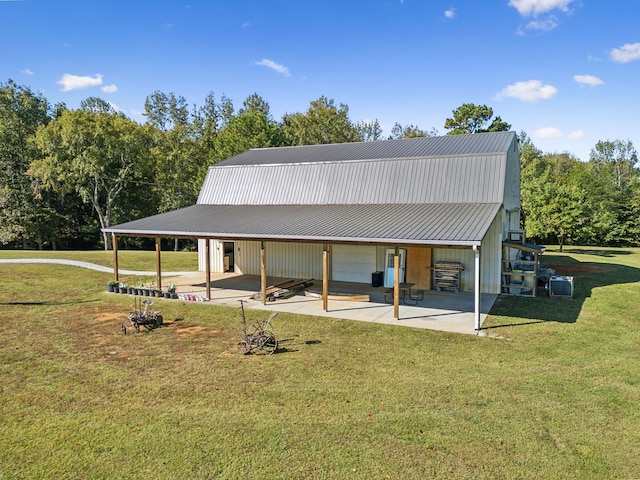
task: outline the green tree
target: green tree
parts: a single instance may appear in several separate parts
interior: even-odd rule
[[[255,111],[245,111],[233,117],[218,134],[215,140],[215,150],[219,161],[233,156],[253,148],[259,148],[281,146],[284,144],[284,135],[278,124],[272,121],[263,113]]]
[[[42,238],[55,229],[55,222],[48,209],[43,208],[47,203],[45,197],[35,198],[33,190],[33,185],[26,174],[30,164],[38,155],[36,147],[31,141],[38,127],[49,122],[53,113],[48,101],[40,95],[32,92],[28,87],[19,86],[10,79],[6,84],[0,84],[0,169],[2,173],[0,177],[0,245],[22,240],[25,249],[30,239],[40,239],[42,245]]]
[[[122,193],[137,168],[144,163],[150,145],[142,128],[136,123],[119,114],[97,113],[84,110],[67,110],[57,119],[39,128],[36,134],[36,142],[43,156],[32,163],[30,174],[41,186],[43,190],[54,191],[65,195],[76,193],[82,201],[92,205],[102,229],[111,225],[116,200]],[[103,232],[104,249],[111,249],[111,237]]]
[[[172,92],[168,94],[159,91],[155,91],[146,98],[144,107],[146,112],[144,114],[147,118],[147,123],[156,127],[163,131],[171,130],[174,126],[187,124],[189,119],[188,106],[185,98],[181,96],[177,96]]]
[[[360,141],[360,135],[357,126],[352,123],[349,118],[347,105],[342,103],[336,107],[333,100],[322,96],[311,102],[306,113],[287,114],[283,117],[282,128],[288,145],[308,145],[353,142]]]
[[[259,95],[257,93],[253,93],[253,94],[246,98],[243,103],[243,107],[237,112],[240,114],[252,112],[262,114],[271,120],[270,108],[269,104]]]
[[[377,119],[373,121],[363,121],[358,123],[356,127],[359,133],[360,141],[376,141],[382,139],[382,133],[383,131]]]
[[[639,227],[639,221],[635,207],[639,188],[640,172],[637,167],[638,155],[631,141],[614,140],[598,141],[590,155],[589,165],[594,180],[589,188],[597,208],[594,216],[597,234],[600,244],[616,246],[621,245],[637,244],[640,240],[637,235]]]
[[[424,137],[428,137],[437,136],[438,134],[437,130],[433,127],[431,131],[426,131],[422,130],[416,125],[411,124],[404,127],[399,123],[396,122],[393,127],[391,133],[388,138],[390,140],[394,139],[411,138]]]
[[[521,177],[521,201],[527,236],[543,242],[554,241],[559,244],[561,252],[566,242],[584,242],[592,238],[592,227],[591,223],[593,204],[584,185],[588,180],[589,173],[585,165],[569,154],[554,154],[553,155],[535,156],[530,157],[522,170]]]
[[[466,103],[453,110],[453,118],[447,118],[444,125],[445,129],[450,130],[446,135],[467,134],[489,132],[508,131],[512,126],[505,122],[497,115],[492,121],[493,109],[485,105],[476,105],[472,103]]]

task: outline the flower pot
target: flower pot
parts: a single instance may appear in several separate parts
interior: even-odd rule
[[[119,293],[123,294],[127,293],[127,291],[126,287],[119,287]]]
[[[164,294],[164,298],[168,298],[167,299],[171,298],[171,294],[169,292],[165,292]]]
[[[115,285],[113,284],[107,284],[107,291],[111,293],[115,292],[114,291]]]

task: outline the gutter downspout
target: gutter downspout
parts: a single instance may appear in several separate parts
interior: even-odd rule
[[[473,248],[475,260],[475,270],[474,274],[475,278],[474,295],[474,310],[475,330],[478,331],[481,329],[480,318],[480,302],[481,298],[480,287],[480,248],[476,245],[474,245]]]

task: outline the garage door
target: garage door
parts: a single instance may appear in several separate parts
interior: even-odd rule
[[[333,245],[332,250],[332,262],[333,280],[338,281],[345,281],[361,283],[371,283],[371,275],[376,269],[376,246],[352,245]]]

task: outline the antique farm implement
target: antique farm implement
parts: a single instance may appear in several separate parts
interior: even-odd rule
[[[270,322],[277,314],[277,312],[271,312],[265,319],[256,321],[248,327],[244,307],[245,300],[240,300],[242,314],[244,338],[239,344],[243,346],[244,355],[254,352],[261,351],[266,354],[271,354],[276,351],[278,344],[276,337],[272,331]]]
[[[153,304],[153,300],[141,300],[139,305],[137,299],[134,298],[134,308],[137,310],[130,312],[128,320],[129,320],[129,327],[133,328],[136,332],[139,332],[141,326],[145,327],[148,331],[163,324],[163,317],[159,311],[149,311],[149,307]],[[122,332],[126,335],[127,331],[127,327],[124,323],[122,326]]]

